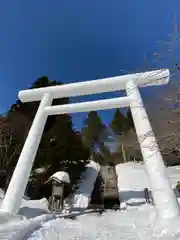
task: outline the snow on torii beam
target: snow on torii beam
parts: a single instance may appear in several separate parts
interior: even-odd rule
[[[19,92],[19,97],[22,102],[40,101],[45,93],[52,94],[53,99],[58,98],[72,97],[85,95],[116,91],[126,89],[126,82],[130,80],[136,82],[137,86],[142,87],[157,85],[167,84],[169,80],[169,76],[170,74],[168,69],[164,69],[162,70],[158,70],[149,72],[133,74],[124,75],[120,76],[101,79],[82,82],[73,83],[55,86],[41,88],[35,89],[24,90]]]
[[[1,207],[1,211],[12,213],[17,213],[20,207],[21,201],[24,194],[25,190],[33,164],[34,160],[44,128],[48,115],[69,113],[95,110],[99,110],[129,106],[131,110],[137,135],[151,186],[152,193],[159,217],[162,218],[172,218],[179,215],[179,208],[175,196],[167,178],[164,164],[154,135],[145,110],[143,104],[138,88],[146,86],[159,85],[168,83],[170,74],[168,69],[122,76],[103,79],[69,84],[36,89],[32,89],[19,92],[19,97],[22,102],[41,101],[37,112],[27,138],[18,161]],[[79,96],[126,89],[127,96],[111,99],[96,101],[55,106],[51,106],[53,99],[75,96]]]

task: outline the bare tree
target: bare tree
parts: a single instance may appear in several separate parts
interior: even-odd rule
[[[19,152],[21,148],[21,145],[14,141],[13,130],[13,128],[10,123],[6,117],[1,117],[0,120],[0,169],[4,169],[2,170],[8,169],[13,159]]]
[[[159,95],[152,101],[148,103],[148,110],[150,114],[151,118],[151,122],[157,138],[161,151],[165,156],[174,152],[179,152],[180,156],[180,79],[180,63],[178,59],[178,55],[180,46],[180,37],[178,31],[178,25],[174,16],[173,33],[169,37],[169,41],[160,41],[161,46],[163,51],[158,53],[154,53],[154,62],[166,61],[171,72],[171,79],[169,84],[165,87],[163,91],[159,92]]]
[[[148,106],[150,115],[151,117],[151,122],[158,141],[161,151],[165,154],[172,153],[175,149],[180,152],[180,114],[179,101],[180,85],[176,83],[175,85],[174,81],[168,88],[168,90],[165,97],[160,98],[162,99],[155,99],[157,100],[152,103],[151,102],[151,106],[152,107]]]

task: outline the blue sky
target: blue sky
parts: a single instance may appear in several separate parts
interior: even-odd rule
[[[173,30],[173,15],[176,11],[177,20],[180,18],[176,10],[180,9],[180,2],[177,0],[126,0],[122,1],[118,0],[50,0],[33,0],[29,1],[19,0],[10,0],[6,1],[1,1],[0,13],[0,111],[4,112],[16,99],[17,94],[19,90],[28,88],[39,76],[46,75],[50,78],[67,83],[124,74],[121,70],[132,71],[141,71],[145,67],[144,58],[145,53],[150,63],[152,60],[152,54],[160,49],[157,40],[167,40],[168,36]],[[75,114],[73,120],[76,127],[81,127],[83,119],[87,114]],[[100,114],[104,122],[110,121],[112,117],[112,111],[101,111]],[[104,94],[106,95],[84,97],[88,100],[99,99],[105,97],[111,97],[119,95],[119,93],[113,94]],[[153,91],[145,90],[145,95]],[[81,101],[83,98],[78,98],[73,101]],[[168,67],[166,62],[162,67]]]

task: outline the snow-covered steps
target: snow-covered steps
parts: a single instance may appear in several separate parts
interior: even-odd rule
[[[87,167],[82,177],[83,180],[80,182],[79,187],[76,192],[73,198],[73,202],[72,207],[75,208],[85,209],[87,208],[90,201],[92,192],[94,188],[94,184],[98,175],[100,168],[99,164],[94,162],[95,161],[91,161],[87,166]]]
[[[119,209],[119,199],[117,185],[117,181],[116,174],[114,166],[105,165],[101,165],[100,168],[100,172],[96,182],[95,185],[92,195],[91,200],[89,207],[95,209],[95,208],[108,209]]]
[[[111,166],[105,165],[107,166],[101,166],[100,172],[104,182],[104,198],[118,198],[118,194],[117,183],[116,173],[114,167],[115,166]]]

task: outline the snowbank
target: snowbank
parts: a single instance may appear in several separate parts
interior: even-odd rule
[[[94,184],[95,182],[100,169],[100,168],[99,164],[98,164],[93,161],[91,161],[87,166],[87,167],[84,173],[83,172],[82,180],[79,185],[79,187],[77,190],[73,199],[73,205],[72,203],[73,208],[80,208],[84,209],[87,208],[91,197],[92,192],[94,188]]]
[[[141,190],[142,189],[147,188],[145,187],[150,188],[149,182],[147,177],[144,165],[142,164],[132,162],[127,162],[129,163],[118,164],[116,167],[116,171],[118,178],[119,176],[120,183],[119,181],[121,189]]]
[[[118,189],[120,201],[122,206],[127,207],[123,204],[126,203],[129,205],[133,206],[137,206],[142,204],[145,202],[144,195],[144,188],[146,188],[150,189],[150,185],[145,171],[144,165],[136,163],[130,162],[122,164],[118,164],[116,167],[116,171],[118,184]]]
[[[119,196],[122,203],[127,203],[128,205],[135,206],[143,204],[145,202],[144,195],[144,191],[143,193],[144,188],[149,188],[147,189],[151,190],[150,184],[147,176],[145,167],[143,164],[131,162],[127,162],[129,163],[118,164],[116,167],[116,171],[118,183],[118,186]],[[174,189],[178,180],[180,180],[180,166],[174,166],[172,167],[168,167],[167,170],[168,177],[171,184]],[[180,197],[178,193],[175,191],[177,197]],[[150,194],[151,196],[151,192],[150,190]]]
[[[180,166],[171,166],[173,167],[168,167],[167,169],[168,177],[170,182],[173,187],[177,184],[177,181],[180,181]]]
[[[48,200],[45,198],[37,200],[30,200],[22,199],[22,201],[20,209],[18,214],[19,214],[27,219],[29,219],[34,218],[43,214],[47,214],[51,212],[49,211],[48,206],[49,205]],[[4,194],[2,189],[0,189],[0,207],[3,200]]]
[[[43,214],[47,214],[50,213],[50,212],[48,208],[48,204],[49,206],[48,200],[45,198],[38,200],[28,200],[22,199],[21,207],[19,211],[19,214],[24,216],[29,219],[34,218]]]

